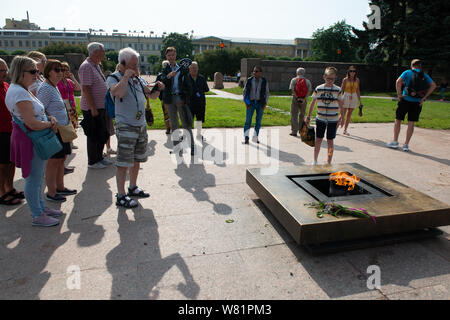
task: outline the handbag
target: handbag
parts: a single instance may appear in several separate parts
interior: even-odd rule
[[[77,138],[78,137],[75,129],[70,119],[67,108],[66,109],[66,113],[68,117],[68,124],[64,126],[58,123],[57,126],[58,131],[61,137],[62,141],[66,143],[71,142]]]
[[[71,142],[77,138],[78,137],[74,127],[70,119],[68,125],[62,126],[64,125],[57,124],[57,128],[62,140],[62,141],[66,143]]]
[[[312,147],[316,146],[315,145],[315,131],[314,127],[310,127],[304,122],[303,121],[300,134],[302,142]]]
[[[31,131],[27,130],[23,122],[18,119],[14,114],[13,116],[14,120],[18,125],[27,135],[32,141],[34,148],[38,155],[42,160],[46,160],[50,158],[55,154],[62,150],[63,147],[55,133],[49,128],[41,130],[35,131]]]
[[[145,112],[145,116],[147,124],[147,125],[151,127],[153,125],[154,121],[154,116],[150,107],[147,109],[146,107]]]

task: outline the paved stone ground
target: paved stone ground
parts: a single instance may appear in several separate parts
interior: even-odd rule
[[[51,228],[32,228],[30,214],[26,204],[16,207],[0,206],[0,299],[287,299],[450,299],[450,226],[442,227],[444,235],[434,239],[318,256],[310,256],[304,248],[298,246],[245,183],[245,169],[259,165],[232,164],[239,154],[249,159],[249,153],[258,150],[254,143],[230,153],[211,134],[215,131],[210,129],[205,132],[206,141],[203,146],[207,153],[225,157],[225,164],[186,162],[177,166],[169,152],[172,144],[162,130],[149,131],[149,160],[142,167],[138,184],[152,195],[150,199],[139,200],[139,207],[132,210],[117,209],[114,203],[116,188],[114,167],[96,171],[87,168],[85,139],[81,132],[76,144],[80,147],[71,155],[69,165],[75,167],[75,173],[65,176],[66,187],[79,189],[79,193],[61,205],[49,204],[52,208],[61,208],[65,213],[59,226]],[[450,158],[449,154],[450,132],[416,129],[409,153],[387,149],[384,144],[392,138],[392,124],[350,124],[350,137],[337,135],[334,163],[357,162],[450,205]],[[280,134],[279,152],[280,166],[310,165],[313,157],[313,149],[289,135],[290,127],[274,127]],[[381,268],[381,289],[372,290],[367,289],[367,267],[376,264]],[[71,268],[80,269],[80,289],[69,290],[77,283]],[[16,188],[23,190],[24,180],[19,169],[16,174]],[[326,156],[325,143],[319,159],[322,164]],[[235,129],[236,136],[241,136],[241,129]],[[263,140],[259,149],[266,150]],[[402,127],[401,139],[406,133]],[[113,136],[112,145],[117,145]]]

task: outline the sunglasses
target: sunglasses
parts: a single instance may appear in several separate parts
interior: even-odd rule
[[[350,73],[356,73],[356,70],[349,70]]]
[[[335,81],[336,78],[326,78],[327,81]]]
[[[34,75],[38,73],[40,71],[36,69],[34,70],[28,70],[24,71],[27,72],[31,74],[32,75]]]
[[[57,72],[55,73],[64,72],[64,69],[56,68],[54,68],[53,71]]]

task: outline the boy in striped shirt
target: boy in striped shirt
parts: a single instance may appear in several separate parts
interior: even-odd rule
[[[327,67],[323,76],[325,83],[316,87],[316,88],[312,96],[313,99],[309,108],[308,114],[305,121],[309,127],[311,114],[317,101],[316,128],[316,137],[314,153],[314,160],[312,165],[317,165],[318,157],[323,139],[326,131],[327,135],[328,152],[327,163],[330,164],[331,162],[334,150],[334,140],[336,136],[337,127],[341,121],[342,108],[343,104],[343,96],[341,92],[341,88],[334,84],[337,76],[337,69],[333,67]]]

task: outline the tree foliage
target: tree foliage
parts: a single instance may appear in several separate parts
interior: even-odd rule
[[[71,44],[64,42],[53,42],[51,43],[42,49],[38,50],[46,55],[63,55],[66,53],[79,53],[83,54],[87,56],[88,54],[87,46],[82,44]]]
[[[358,62],[355,49],[352,45],[352,39],[355,37],[352,33],[352,26],[348,25],[344,20],[336,23],[327,29],[322,28],[313,33],[313,38],[311,44],[311,55],[307,60],[314,61],[345,62]]]
[[[364,62],[399,66],[408,65],[411,60],[415,58],[421,59],[429,66],[447,67],[450,56],[450,15],[450,2],[437,0],[420,1],[404,0],[372,0],[369,4],[378,6],[381,11],[381,29],[369,29],[367,23],[363,23],[364,30],[352,29],[357,36],[353,42],[358,48],[358,55]]]
[[[13,51],[9,54],[14,56],[19,55],[26,55],[27,53],[27,51],[23,50],[19,50],[21,49]]]
[[[263,58],[263,56],[257,54],[249,48],[242,49],[238,47],[233,49],[223,49],[209,50],[205,51],[201,54],[195,55],[195,60],[199,63],[200,73],[211,79],[213,79],[215,72],[221,72],[222,74],[235,75],[240,70],[242,58]]]
[[[171,33],[163,39],[161,51],[161,58],[165,60],[165,52],[168,47],[175,47],[177,52],[177,59],[188,58],[192,58],[193,56],[192,54],[194,49],[193,44],[191,39],[184,35],[177,33]]]

